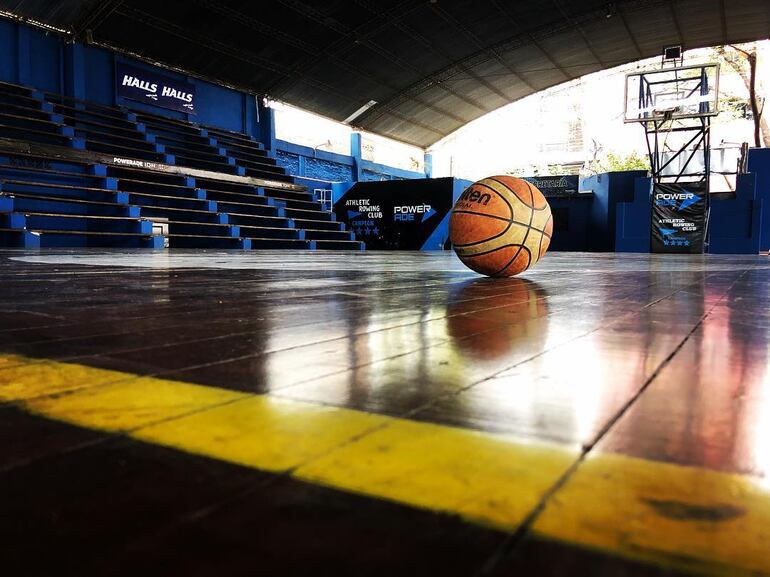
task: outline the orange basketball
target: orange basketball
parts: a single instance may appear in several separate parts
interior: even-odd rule
[[[550,207],[542,193],[532,184],[522,179],[504,175],[489,177],[474,183],[464,190],[452,209],[449,225],[449,235],[455,251],[462,262],[471,269],[484,275],[496,277],[507,277],[519,274],[534,264],[545,254],[550,242],[553,225]]]

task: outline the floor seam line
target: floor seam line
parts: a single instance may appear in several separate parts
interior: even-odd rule
[[[550,500],[571,478],[593,449],[606,435],[614,424],[618,422],[649,387],[661,372],[684,346],[716,308],[727,296],[734,286],[739,282],[741,278],[754,268],[742,271],[716,303],[704,314],[676,347],[658,366],[627,403],[623,405],[601,430],[597,434],[590,444],[584,445],[578,457],[573,463],[542,497],[538,503],[517,528],[505,541],[501,548],[486,561],[476,573],[474,577],[489,577],[497,570],[501,563],[512,555],[523,541],[524,537],[531,532],[532,526],[548,504]]]

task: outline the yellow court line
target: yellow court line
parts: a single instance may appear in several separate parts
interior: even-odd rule
[[[724,576],[770,574],[770,486],[768,480],[613,454],[599,453],[588,458],[550,500],[532,528],[538,534],[573,543],[700,574]]]
[[[305,402],[87,367],[82,365],[50,361],[0,369],[0,400],[15,402],[34,414],[88,428],[125,434],[136,439],[266,471],[289,474],[296,479],[429,510],[458,515],[467,520],[506,531],[515,530],[577,458],[580,449]],[[770,491],[759,484],[759,479],[602,453],[587,459],[553,497],[533,527],[538,535],[702,573],[738,575],[770,570]]]

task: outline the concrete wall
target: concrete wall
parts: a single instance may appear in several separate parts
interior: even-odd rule
[[[279,140],[275,144],[276,157],[280,165],[287,169],[289,173],[296,176],[336,182],[358,182],[419,179],[428,177],[426,173],[405,170],[368,161],[361,158],[360,134],[354,133],[351,136],[351,155],[343,155]]]

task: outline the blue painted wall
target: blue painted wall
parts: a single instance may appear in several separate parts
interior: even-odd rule
[[[549,249],[551,251],[589,251],[589,228],[591,208],[595,197],[589,193],[575,198],[569,197],[552,197],[547,199],[551,207],[554,220],[554,230]]]
[[[760,224],[760,250],[766,251],[770,249],[770,148],[753,148],[749,150],[748,161],[748,172],[755,174],[755,181],[756,199],[762,201],[763,209]]]
[[[400,180],[418,179],[427,177],[425,173],[410,171],[366,161],[355,155],[356,141],[360,135],[353,133],[351,140],[351,150],[354,154],[349,156],[330,152],[288,142],[281,140],[276,141],[276,158],[279,164],[294,176],[304,177],[334,182],[354,182]]]
[[[652,179],[648,177],[637,177],[634,182],[634,194],[630,202],[620,202],[616,209],[616,223],[615,252],[630,252],[649,253],[651,245],[651,217],[652,213],[651,196]]]
[[[646,176],[646,171],[630,171],[626,172],[619,172],[605,173],[581,179],[580,190],[593,190],[594,196],[589,213],[588,235],[587,250],[599,252],[611,252],[615,250],[616,225],[616,215],[618,204],[622,202],[632,202],[634,198],[635,179]]]
[[[40,89],[109,105],[125,106],[131,109],[247,133],[261,139],[256,99],[253,95],[220,86],[176,72],[164,69],[100,48],[78,44],[66,44],[62,36],[5,19],[0,18],[0,81],[27,85]],[[198,115],[192,115],[151,106],[117,97],[115,87],[115,65],[116,61],[123,61],[142,68],[159,71],[195,84],[198,98]]]
[[[750,174],[738,175],[735,198],[712,200],[709,224],[709,245],[708,252],[720,254],[757,254],[760,249],[760,242],[761,232],[760,228],[764,205],[763,200],[756,198],[756,174]]]
[[[312,148],[280,140],[276,140],[276,157],[278,164],[287,169],[288,173],[295,176],[312,178],[324,181],[344,182],[356,180],[352,157],[321,150],[316,150]]]

